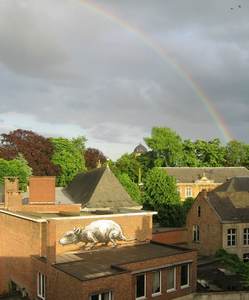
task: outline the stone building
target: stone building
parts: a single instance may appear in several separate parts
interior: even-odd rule
[[[152,218],[155,213],[141,210],[131,199],[108,168],[101,168],[76,176],[67,188],[55,189],[55,177],[30,177],[28,193],[23,194],[18,189],[18,183],[16,179],[6,179],[4,189],[4,202],[0,211],[0,236],[1,240],[0,255],[0,295],[7,293],[12,289],[16,289],[31,299],[52,300],[57,299],[78,300],[98,300],[173,299],[190,294],[196,289],[196,251],[171,245],[167,245],[152,241]],[[117,243],[115,248],[112,243]]]
[[[249,255],[249,177],[234,177],[212,191],[209,192],[205,191],[200,192],[190,210],[187,216],[187,221],[186,225],[187,229],[187,235],[188,245],[197,250],[202,255],[213,255],[217,250],[222,248],[231,253],[237,254],[241,258],[248,261]]]
[[[165,167],[161,169],[166,171],[168,175],[175,177],[177,182],[177,188],[179,192],[181,200],[185,200],[186,198],[191,197],[196,198],[199,193],[203,190],[210,191],[222,184],[228,180],[233,177],[240,176],[249,176],[249,170],[244,167],[207,167],[203,168],[193,167]]]

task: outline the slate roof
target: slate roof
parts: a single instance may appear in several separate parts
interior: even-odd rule
[[[89,172],[85,173],[78,174],[66,188],[60,192],[68,199],[62,198],[62,203],[68,201],[72,203],[81,203],[83,207],[90,208],[111,208],[134,207],[138,207],[139,205],[131,199],[131,198],[109,168],[110,167],[101,167],[103,168],[98,168]]]
[[[237,176],[249,176],[249,171],[247,168],[243,167],[207,167],[203,168],[193,167],[163,167],[165,168],[161,168],[166,171],[168,175],[173,176],[177,179],[177,182],[182,183],[193,183],[197,180],[201,179],[204,175],[207,179],[212,180],[216,183],[222,183],[231,178]]]
[[[207,193],[207,199],[210,204],[215,210],[220,217],[223,222],[249,222],[249,177],[236,177],[238,178],[233,178],[223,184],[212,191]]]
[[[95,251],[91,251],[80,253],[74,253],[74,258],[63,255],[70,260],[67,262],[62,260],[62,262],[54,265],[54,267],[66,273],[83,281],[106,276],[113,275],[127,271],[125,265],[130,263],[141,262],[154,259],[177,255],[193,251],[193,250],[171,245],[162,244],[154,242],[144,244],[131,246],[126,246]]]

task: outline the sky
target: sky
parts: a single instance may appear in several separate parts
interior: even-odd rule
[[[150,135],[152,126],[170,127],[185,139],[208,139],[219,137],[224,143],[234,138],[249,143],[249,0],[243,0],[120,0],[98,0],[94,1],[72,0],[0,0],[0,133],[20,128],[32,130],[46,136],[61,136],[68,137],[85,136],[87,140],[87,147],[95,147],[101,150],[111,159],[117,159],[121,154],[133,151],[134,147]]]

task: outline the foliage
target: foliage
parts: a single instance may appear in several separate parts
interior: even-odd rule
[[[197,156],[196,153],[196,148],[194,143],[190,140],[184,140],[183,145],[183,158],[182,163],[184,166],[193,167],[199,167],[200,165],[200,161]]]
[[[9,160],[0,159],[0,183],[4,183],[4,177],[8,177],[8,176],[12,177],[17,177],[19,178],[19,182],[20,188],[21,190],[25,191],[27,186],[28,180],[32,173],[32,169],[28,166],[27,162],[21,155],[16,158],[17,159]]]
[[[147,146],[151,148],[156,154],[156,159],[154,163],[155,166],[177,166],[181,165],[183,154],[183,147],[181,137],[175,132],[169,128],[159,127],[152,128],[151,137],[144,138],[145,143],[146,141]]]
[[[90,170],[96,168],[98,164],[99,161],[101,165],[105,163],[107,160],[105,156],[100,150],[93,148],[87,148],[84,154],[85,162],[87,169]]]
[[[137,184],[132,181],[128,175],[129,174],[123,173],[118,175],[118,178],[120,182],[132,199],[138,203],[141,204],[141,193],[139,188]]]
[[[59,170],[58,166],[55,166],[51,161],[53,153],[53,146],[50,140],[46,138],[31,131],[19,129],[2,135],[1,134],[0,151],[0,157],[7,160],[12,160],[16,158],[20,153],[24,157],[33,171],[33,175],[40,176],[44,176],[49,175],[53,176],[58,174]]]
[[[160,224],[162,226],[166,226],[170,227],[181,226],[184,222],[184,214],[180,200],[179,194],[177,191],[175,178],[168,176],[162,169],[156,168],[152,168],[147,174],[144,183],[143,199],[142,200],[144,209],[154,210],[158,212],[156,219]]]
[[[235,140],[234,140],[227,143],[225,150],[226,166],[246,166],[248,161],[249,161],[249,145],[246,144]]]
[[[57,177],[57,186],[65,186],[72,180],[74,176],[81,172],[85,171],[85,163],[83,153],[84,149],[84,145],[85,137],[80,137],[75,139],[57,138],[52,138],[50,139],[55,148],[54,153],[52,158],[52,162],[60,167],[60,173]]]
[[[136,158],[134,154],[127,154],[127,153],[123,155],[116,161],[115,165],[116,169],[116,175],[126,173],[130,178],[133,182],[138,182],[139,170],[140,167],[141,169],[141,166],[139,162]]]
[[[244,262],[235,254],[230,254],[223,249],[221,249],[216,252],[216,256],[226,267],[229,270],[240,275],[243,280],[243,286],[248,288],[249,286],[249,263],[245,262]]]

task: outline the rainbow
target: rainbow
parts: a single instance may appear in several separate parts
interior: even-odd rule
[[[204,92],[200,85],[196,83],[190,73],[181,65],[176,61],[174,57],[167,52],[165,48],[161,47],[157,42],[146,33],[140,29],[132,25],[126,21],[115,15],[98,4],[91,2],[91,3],[87,0],[81,0],[79,1],[92,11],[108,19],[112,22],[119,25],[120,27],[137,36],[148,47],[154,51],[163,61],[171,66],[177,73],[182,79],[186,81],[188,85],[192,90],[198,97],[205,108],[211,117],[214,123],[217,127],[221,135],[225,142],[227,142],[234,139],[233,135],[221,114],[218,111],[212,102],[212,101]]]

